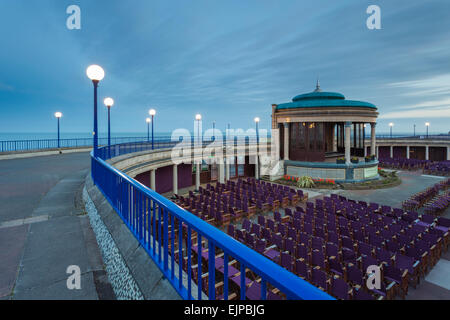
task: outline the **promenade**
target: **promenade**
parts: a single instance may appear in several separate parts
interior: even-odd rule
[[[103,263],[94,234],[90,226],[89,219],[84,210],[82,191],[84,180],[90,169],[90,158],[88,152],[5,160],[0,160],[0,299],[114,299],[115,297],[103,267]],[[66,272],[69,265],[79,266],[81,270],[81,290],[69,290],[66,283],[69,276]]]

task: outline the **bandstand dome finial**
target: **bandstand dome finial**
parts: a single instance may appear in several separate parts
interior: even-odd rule
[[[319,78],[317,79],[316,88],[314,92],[322,92],[321,88],[320,87],[320,83]]]

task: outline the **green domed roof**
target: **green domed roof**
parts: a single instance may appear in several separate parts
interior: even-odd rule
[[[314,92],[303,94],[298,95],[292,99],[295,103],[295,101],[306,100],[320,99],[324,100],[331,99],[340,99],[344,100],[345,96],[339,93],[331,92],[314,91]]]
[[[293,98],[292,102],[280,104],[277,105],[277,110],[285,109],[306,108],[329,107],[357,107],[377,109],[376,106],[371,103],[362,101],[348,100],[345,99],[345,96],[340,93],[332,92],[323,92],[320,88],[319,82],[317,83],[316,90],[312,92],[298,95]]]

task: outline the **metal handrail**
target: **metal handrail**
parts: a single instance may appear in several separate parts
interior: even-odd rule
[[[334,298],[241,243],[152,190],[115,168],[99,157],[95,157],[91,152],[92,162],[92,175],[94,182],[128,227],[182,298],[187,299],[192,299],[191,284],[191,270],[192,262],[189,255],[187,276],[188,280],[187,287],[183,284],[181,272],[178,277],[174,275],[174,219],[178,220],[179,227],[176,233],[180,233],[178,244],[182,253],[182,234],[179,230],[183,230],[183,225],[187,228],[188,240],[193,231],[197,233],[198,243],[202,244],[201,238],[207,239],[209,256],[208,265],[208,277],[214,281],[209,281],[208,285],[209,299],[215,299],[215,248],[221,249],[224,254],[225,278],[227,278],[228,268],[228,258],[231,257],[239,262],[241,267],[241,299],[246,299],[245,284],[246,267],[261,277],[261,296],[264,300],[268,283],[277,288],[289,299],[333,300]],[[228,297],[228,281],[224,289],[224,298]],[[201,298],[201,279],[199,279],[198,298]],[[172,247],[171,254],[168,250],[168,240],[172,241]],[[191,252],[191,241],[188,241],[186,251]],[[172,225],[170,238],[168,227],[170,222]],[[169,255],[170,254],[172,267],[169,269]],[[202,263],[200,258],[199,263],[199,271]],[[150,228],[153,236],[150,240]],[[154,230],[159,230],[159,234]],[[144,221],[142,226],[142,217]],[[145,229],[145,220],[147,224]]]

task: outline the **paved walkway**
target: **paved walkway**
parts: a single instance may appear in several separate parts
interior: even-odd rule
[[[0,262],[0,299],[114,299],[114,295],[108,281],[98,247],[81,199],[81,193],[85,176],[89,173],[90,159],[88,152],[67,154],[0,161]],[[79,266],[81,271],[81,290],[69,290],[66,283],[69,276],[66,272],[69,265]]]

